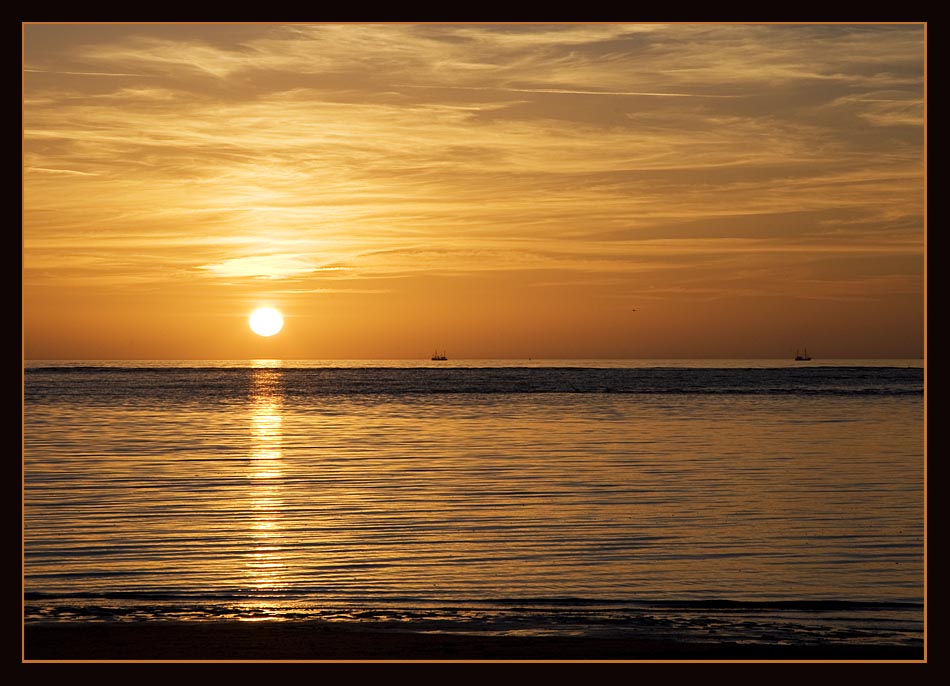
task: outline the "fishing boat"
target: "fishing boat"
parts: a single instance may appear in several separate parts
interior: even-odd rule
[[[810,361],[812,358],[808,354],[807,348],[805,348],[803,353],[799,353],[797,349],[796,352],[795,361]]]
[[[436,350],[431,357],[431,360],[436,361],[444,361],[448,359],[445,352],[440,352]]]

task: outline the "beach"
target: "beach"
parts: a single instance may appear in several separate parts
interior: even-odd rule
[[[824,643],[811,645],[743,644],[732,642],[702,642],[652,638],[648,633],[628,637],[558,636],[529,636],[429,633],[364,626],[357,627],[324,622],[225,622],[60,623],[28,624],[24,633],[25,661],[181,661],[636,661],[799,660],[918,661],[924,658],[923,648],[903,645],[871,645]]]

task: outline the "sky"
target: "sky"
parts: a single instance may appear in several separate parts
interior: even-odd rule
[[[817,358],[921,358],[925,340],[925,26],[921,24],[398,23],[56,24],[23,24],[23,113],[22,318],[24,359],[427,359],[436,348],[455,358],[787,358],[805,346]],[[281,333],[265,339],[248,329],[248,315],[258,306],[275,306],[286,318]]]

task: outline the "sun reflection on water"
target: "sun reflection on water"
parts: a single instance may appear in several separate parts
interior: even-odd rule
[[[274,590],[280,587],[284,578],[285,565],[282,552],[281,511],[284,505],[282,494],[283,459],[282,444],[282,372],[271,360],[256,361],[252,370],[249,396],[251,445],[246,476],[249,482],[248,495],[249,536],[251,547],[246,555],[245,570],[247,582],[251,588],[258,590]]]

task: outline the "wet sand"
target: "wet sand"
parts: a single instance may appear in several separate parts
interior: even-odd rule
[[[924,660],[923,648],[888,645],[824,644],[820,645],[741,645],[733,643],[691,642],[652,638],[647,634],[631,637],[511,636],[436,634],[312,622],[249,623],[244,622],[164,622],[156,623],[67,623],[29,624],[24,627],[22,656],[25,661],[112,661],[125,660],[148,661],[286,661],[573,661],[618,660],[626,661],[745,660]]]

